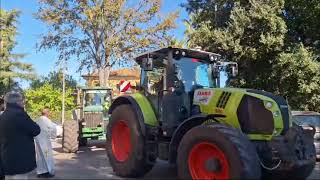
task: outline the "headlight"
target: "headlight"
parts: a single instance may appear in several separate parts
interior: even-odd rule
[[[268,101],[269,102],[266,102],[265,106],[266,108],[271,109],[273,105],[273,103]]]

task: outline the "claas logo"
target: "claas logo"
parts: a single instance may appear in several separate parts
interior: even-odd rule
[[[211,96],[211,93],[213,92],[209,91],[198,91],[197,94],[199,96]]]

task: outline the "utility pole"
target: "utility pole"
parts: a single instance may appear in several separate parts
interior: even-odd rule
[[[62,90],[62,116],[61,114],[62,120],[62,124],[64,124],[65,118],[65,75],[66,71],[65,73],[66,67],[66,60],[63,61],[62,70],[62,76],[63,74],[62,81],[62,87],[63,85]]]
[[[215,28],[219,27],[218,26],[217,19],[217,15],[218,7],[217,2],[215,2],[214,11],[215,12],[214,17]],[[218,69],[217,77],[216,84],[217,82],[217,87],[221,88],[220,87],[220,82],[221,84],[220,79],[220,74],[221,72],[219,68],[221,67],[217,67]]]

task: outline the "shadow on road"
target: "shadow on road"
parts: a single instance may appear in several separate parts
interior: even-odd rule
[[[62,149],[61,140],[57,140],[53,146],[55,159],[56,171],[56,177],[54,178],[61,179],[123,179],[115,175],[109,163],[105,148],[105,141],[89,141],[87,147],[80,147],[79,151],[76,154],[72,153],[64,153]],[[157,163],[151,171],[142,178],[137,179],[167,179],[171,178],[176,179],[176,172],[175,168],[171,166],[165,161],[158,160]]]
[[[55,179],[123,179],[115,175],[109,163],[105,148],[105,141],[89,141],[87,147],[81,147],[77,154],[69,153],[63,153],[61,146],[61,142],[59,140],[53,143],[55,163],[56,167],[56,175]],[[156,164],[152,170],[142,178],[137,178],[141,180],[144,179],[177,179],[176,167],[171,166],[165,161],[158,160]],[[317,164],[314,173],[308,178],[313,179],[316,177],[319,177],[319,164]]]

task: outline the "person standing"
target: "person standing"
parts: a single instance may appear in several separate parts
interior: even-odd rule
[[[24,109],[24,97],[20,93],[14,92],[9,92],[4,96],[5,109],[0,118],[0,157],[2,164],[2,169],[6,179],[28,179],[28,174],[33,171],[36,167],[36,159],[34,141],[34,137],[40,133],[40,128],[29,116]]]
[[[50,112],[49,108],[44,108],[41,113],[42,115],[36,123],[40,126],[41,132],[35,139],[37,160],[36,159],[37,165],[37,171],[38,177],[43,178],[47,178],[54,177],[54,165],[53,152],[51,143],[50,139],[55,138],[57,133],[57,129],[56,124],[52,122],[49,118],[50,114]]]
[[[2,164],[1,155],[0,157],[0,180],[4,180],[5,178],[4,173],[2,169]],[[4,102],[2,97],[0,97],[0,117],[3,112],[4,110]],[[1,154],[1,148],[0,150],[0,156]]]

